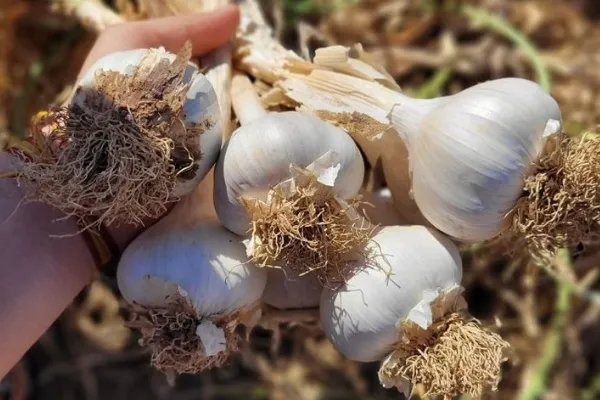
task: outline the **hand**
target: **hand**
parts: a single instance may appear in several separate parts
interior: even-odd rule
[[[28,349],[36,341],[93,277],[95,270],[94,261],[81,235],[55,238],[50,235],[72,234],[77,231],[76,223],[71,219],[54,222],[63,216],[57,211],[43,204],[22,204],[23,192],[15,180],[0,179],[0,277],[0,370],[0,380]],[[98,59],[109,53],[130,49],[163,46],[168,50],[177,52],[187,40],[191,40],[194,55],[199,56],[223,45],[232,37],[239,20],[238,7],[227,7],[213,13],[159,19],[129,23],[113,26],[100,35],[84,63],[80,76]],[[113,230],[114,240],[123,248],[137,232],[129,228]],[[11,169],[11,159],[7,153],[0,153],[0,172]]]

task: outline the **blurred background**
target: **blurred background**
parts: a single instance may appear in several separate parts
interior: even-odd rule
[[[350,45],[359,42],[391,73],[406,93],[419,97],[433,97],[456,92],[483,80],[508,76],[528,77],[549,88],[562,108],[566,131],[573,134],[595,129],[600,117],[600,0],[475,0],[471,1],[367,0],[262,0],[262,5],[280,40],[288,47],[310,57],[316,47],[333,44]],[[233,359],[228,367],[194,376],[182,376],[172,388],[161,373],[149,368],[149,356],[138,347],[136,334],[123,327],[122,299],[118,296],[113,271],[109,271],[86,289],[0,385],[0,400],[49,399],[81,400],[226,399],[316,400],[321,399],[402,399],[398,392],[381,388],[377,380],[377,364],[357,364],[339,356],[313,325],[281,326],[273,331],[257,329],[252,335],[251,347]],[[493,327],[513,345],[498,392],[488,397],[499,399],[600,399],[600,251],[588,248],[570,265],[559,266],[560,276],[531,265],[529,259],[505,257],[499,244],[462,247],[465,270],[464,282],[472,314]],[[67,98],[82,61],[96,38],[77,23],[55,12],[49,0],[0,0],[0,149],[11,135],[23,137],[32,114]],[[135,0],[116,0],[103,2],[128,18],[143,17]]]

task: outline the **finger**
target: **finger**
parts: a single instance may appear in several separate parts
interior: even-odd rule
[[[114,25],[101,34],[86,59],[81,70],[83,74],[95,61],[106,55],[114,52],[142,48],[162,46],[172,52],[178,52],[186,41],[191,40],[193,55],[200,56],[223,45],[231,39],[239,22],[239,8],[233,4],[212,12],[182,16],[168,17]]]

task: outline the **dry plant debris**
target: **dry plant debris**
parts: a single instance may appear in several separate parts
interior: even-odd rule
[[[18,176],[28,187],[30,200],[42,201],[80,219],[95,217],[94,225],[120,223],[141,224],[144,218],[157,218],[166,211],[166,203],[173,200],[172,193],[178,181],[192,179],[196,171],[195,163],[201,156],[198,137],[213,121],[191,125],[184,122],[183,106],[188,86],[182,79],[191,55],[191,44],[187,43],[172,63],[164,60],[153,66],[140,67],[130,76],[111,71],[102,71],[96,74],[96,88],[77,88],[74,100],[67,106],[46,115],[33,125],[32,140],[35,150],[25,155],[23,167]]]

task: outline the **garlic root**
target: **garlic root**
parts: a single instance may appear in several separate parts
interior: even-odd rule
[[[530,252],[541,257],[552,257],[558,249],[563,247],[574,249],[581,244],[585,245],[598,240],[598,224],[600,224],[600,144],[600,138],[593,134],[586,134],[580,138],[573,138],[563,134],[558,134],[548,138],[541,157],[535,164],[535,169],[525,178],[524,194],[515,207],[511,230],[507,233],[510,238],[524,237]]]
[[[273,266],[290,270],[301,276],[308,273],[315,274],[322,285],[330,287],[343,283],[355,268],[354,259],[370,239],[373,227],[356,213],[354,201],[346,202],[338,199],[332,187],[319,182],[316,175],[311,171],[296,167],[292,182],[295,189],[287,190],[276,187],[270,192],[268,201],[240,198],[252,222],[250,249],[253,264],[265,267]]]
[[[98,218],[96,224],[129,223],[139,224],[143,218],[157,218],[166,211],[165,204],[171,199],[177,184],[196,181],[202,150],[198,138],[216,123],[208,117],[197,123],[185,122],[184,104],[187,99],[189,84],[185,82],[191,55],[191,46],[188,42],[171,63],[164,58],[158,62],[147,53],[131,75],[101,68],[95,72],[94,86],[83,85],[79,87],[69,105],[44,116],[33,125],[33,151],[26,155],[20,177],[30,189],[29,199],[44,202],[80,219],[93,215]]]
[[[448,399],[464,393],[478,399],[484,392],[497,390],[501,375],[500,366],[504,359],[503,351],[510,346],[498,335],[483,328],[477,320],[460,313],[453,313],[431,325],[426,331],[411,321],[405,321],[401,324],[402,338],[396,349],[383,361],[379,373],[381,382],[387,387],[396,386],[404,389],[408,383],[414,388],[421,388],[423,396],[443,396]]]
[[[169,307],[159,308],[155,307],[150,308],[135,304],[131,305],[132,316],[127,325],[132,328],[140,329],[141,334],[140,345],[146,347],[151,350],[151,366],[171,377],[180,374],[195,374],[214,367],[220,367],[226,364],[231,354],[238,350],[238,338],[234,331],[237,325],[237,316],[227,315],[215,316],[208,318],[199,316],[190,302],[186,297],[179,295],[174,295],[167,302]],[[211,329],[200,329],[202,327]]]

